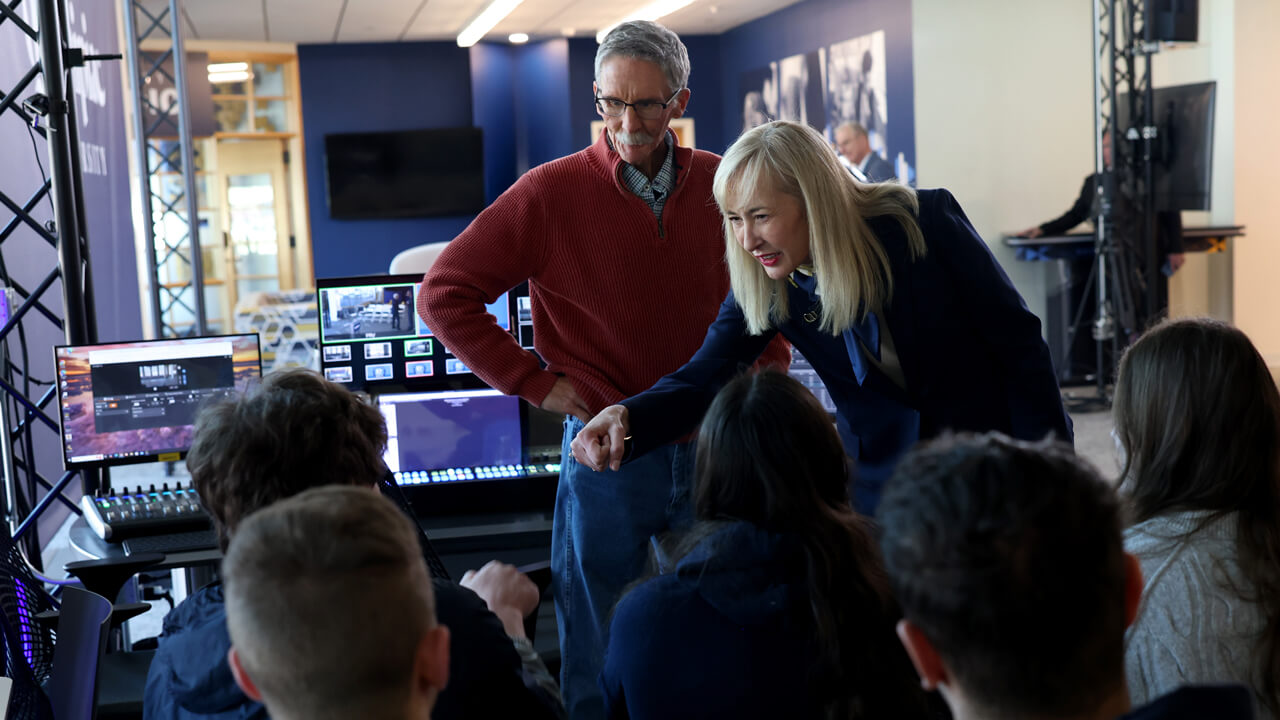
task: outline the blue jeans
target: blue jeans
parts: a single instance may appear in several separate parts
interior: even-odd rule
[[[666,445],[622,466],[621,471],[596,472],[574,461],[569,445],[584,423],[571,416],[565,419],[562,446],[562,465],[555,508],[552,551],[553,586],[561,649],[561,690],[571,720],[596,720],[605,717],[598,677],[602,669],[611,615],[624,587],[647,574],[651,538],[670,530],[687,528],[692,522],[690,482],[693,470],[693,444]]]

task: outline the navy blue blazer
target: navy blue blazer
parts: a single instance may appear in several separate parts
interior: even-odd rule
[[[873,514],[880,490],[897,460],[916,441],[948,431],[999,431],[1020,439],[1038,440],[1052,434],[1062,441],[1073,442],[1072,423],[1064,408],[1039,319],[1031,312],[951,194],[941,189],[919,191],[919,220],[927,248],[925,256],[912,259],[905,234],[896,221],[881,216],[868,221],[887,253],[893,278],[892,298],[881,311],[881,321],[892,337],[906,386],[903,390],[858,355],[858,337],[853,328],[834,338],[803,318],[813,296],[800,287],[789,287],[791,317],[777,328],[755,337],[747,333],[745,320],[731,291],[699,350],[684,367],[658,381],[652,388],[621,403],[628,408],[633,444],[629,458],[678,438],[695,429],[719,388],[752,363],[779,331],[807,358],[829,390],[837,408],[837,424],[847,452],[856,461],[855,504],[863,513]]]
[[[883,182],[896,178],[896,171],[893,164],[879,155],[878,153],[872,152],[869,156],[864,174],[870,182]]]

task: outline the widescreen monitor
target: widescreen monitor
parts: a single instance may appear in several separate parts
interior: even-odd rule
[[[399,131],[329,134],[324,137],[324,157],[327,198],[330,216],[336,219],[356,219],[475,214],[485,208],[483,133],[479,127],[458,127]]]
[[[524,461],[519,398],[505,395],[496,390],[486,389],[380,395],[377,401],[388,427],[388,444],[384,460],[401,485],[410,485],[450,482],[467,482],[521,476],[527,473]]]
[[[421,274],[317,278],[321,348],[321,370],[325,377],[354,389],[377,392],[438,390],[483,386],[482,382],[444,347],[417,315],[416,304]],[[512,332],[512,315],[509,296],[505,292],[485,307],[502,329]]]
[[[220,336],[54,347],[65,468],[72,469],[181,459],[191,446],[196,415],[204,405],[245,390],[250,382],[262,376],[258,334]]]
[[[413,500],[417,514],[427,516],[488,515],[496,512],[545,511],[552,507],[560,461],[558,447],[545,447],[545,429],[540,427],[541,416],[521,400],[488,388],[430,392],[381,394],[376,403],[388,426],[388,445],[383,459],[393,476]]]

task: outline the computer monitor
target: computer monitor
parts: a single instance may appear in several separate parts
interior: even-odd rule
[[[67,470],[182,459],[192,443],[196,413],[207,403],[244,391],[250,382],[262,375],[258,334],[235,335],[54,347],[64,462]]]
[[[417,314],[416,301],[421,275],[406,274],[317,279],[321,349],[321,370],[326,378],[354,389],[376,392],[441,390],[483,386],[482,382],[438,340]],[[499,326],[510,332],[512,325],[508,294],[504,293],[486,307]]]
[[[1153,194],[1157,210],[1210,210],[1211,205],[1214,125],[1216,82],[1208,82],[1157,88],[1153,90],[1152,118],[1157,131],[1152,147],[1154,178]],[[1129,96],[1121,93],[1116,100],[1116,126],[1127,132],[1130,128]]]
[[[380,394],[375,401],[387,424],[388,440],[384,461],[398,483],[414,498],[417,511],[424,515],[484,514],[499,511],[549,509],[554,495],[555,477],[559,470],[559,457],[529,443],[529,408],[519,399],[489,388]]]

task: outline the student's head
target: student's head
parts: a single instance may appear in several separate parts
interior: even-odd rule
[[[1263,357],[1241,331],[1217,320],[1191,318],[1166,321],[1150,329],[1129,348],[1120,362],[1113,413],[1124,462],[1120,486],[1136,522],[1179,511],[1206,511],[1205,522],[1229,514],[1235,514],[1237,560],[1250,589],[1244,598],[1257,604],[1266,621],[1253,655],[1263,701],[1272,714],[1280,711],[1280,393]]]
[[[1067,447],[1048,443],[1028,444],[993,433],[981,436],[946,436],[918,447],[903,459],[885,491],[877,514],[886,569],[904,614],[898,633],[926,684],[939,687],[957,715],[995,718],[1083,716],[1126,697],[1123,634],[1135,611],[1143,583],[1135,560],[1122,551],[1120,506],[1111,488]]]
[[[1173,510],[1235,511],[1261,505],[1275,511],[1280,479],[1280,394],[1262,356],[1240,330],[1211,319],[1182,319],[1163,322],[1147,332],[1128,349],[1120,364],[1113,409],[1116,431],[1125,456],[1121,490],[1129,498],[1138,521]]]
[[[339,484],[369,487],[378,484],[384,472],[382,456],[387,440],[385,421],[374,407],[340,385],[328,381],[308,369],[292,369],[272,372],[244,395],[206,407],[197,417],[194,440],[186,461],[193,485],[215,522],[223,549],[240,522],[248,515],[279,500],[316,486]]]
[[[815,515],[849,508],[847,458],[832,421],[811,392],[794,379],[775,371],[744,374],[723,387],[706,413],[697,439],[695,495],[695,511],[701,519],[741,519],[775,532],[793,531],[807,527]]]
[[[870,146],[867,131],[862,125],[852,122],[844,122],[837,126],[834,133],[837,147],[840,154],[852,164],[857,165],[870,153]]]
[[[801,265],[812,265],[823,298],[821,329],[836,334],[853,325],[859,309],[876,311],[884,304],[892,285],[887,255],[865,219],[886,215],[904,227],[913,252],[923,253],[923,240],[914,216],[918,204],[913,191],[903,186],[859,184],[838,160],[832,148],[817,131],[803,124],[776,120],[745,131],[727,151],[716,172],[712,189],[725,218],[726,255],[733,289],[752,333],[760,333],[788,317],[786,278]]]
[[[648,21],[630,21],[618,25],[607,34],[597,50],[594,69],[594,88],[597,110],[605,124],[611,143],[622,159],[635,166],[646,169],[660,153],[665,157],[665,137],[670,121],[682,116],[690,97],[688,86],[690,64],[686,47],[676,34],[661,25]]]
[[[369,488],[330,486],[306,491],[247,517],[234,535],[223,564],[227,619],[232,645],[229,661],[238,682],[250,697],[263,701],[272,716],[281,720],[357,718],[426,718],[449,677],[449,631],[436,623],[431,585],[411,522],[399,509]]]
[[[913,717],[924,707],[914,672],[893,635],[894,606],[867,521],[853,512],[848,496],[849,464],[832,420],[811,393],[797,381],[774,370],[739,376],[720,391],[706,414],[698,435],[694,503],[698,519],[713,527],[721,521],[744,521],[797,542],[793,569],[803,590],[797,609],[799,626],[812,628],[811,686],[806,690],[833,717],[850,716],[858,707],[866,717]]]

